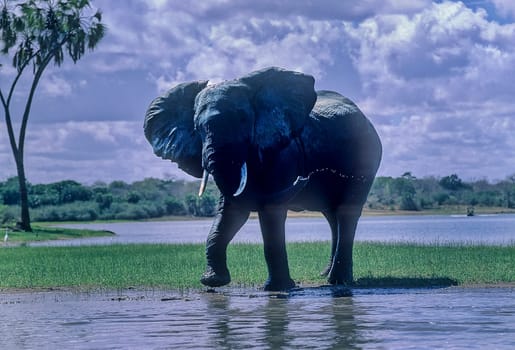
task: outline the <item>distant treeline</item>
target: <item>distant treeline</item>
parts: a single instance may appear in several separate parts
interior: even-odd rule
[[[366,204],[369,209],[403,210],[414,211],[433,209],[438,209],[442,207],[455,206],[482,207],[495,207],[515,209],[515,174],[502,181],[491,183],[485,180],[478,180],[471,182],[464,182],[455,174],[440,178],[432,177],[417,178],[408,171],[398,178],[382,177],[376,178]]]
[[[115,181],[108,184],[100,182],[90,185],[83,185],[75,181],[69,180],[46,184],[28,185],[30,213],[32,221],[80,221],[103,220],[131,220],[155,218],[166,216],[214,216],[219,196],[218,191],[211,180],[202,198],[197,196],[199,183],[180,180],[163,180],[150,178],[129,184],[122,181]],[[18,179],[14,177],[0,183],[0,223],[16,221],[19,216],[19,202]]]
[[[69,180],[46,184],[28,185],[32,220],[37,221],[88,221],[100,219],[107,220],[133,220],[155,218],[166,216],[212,216],[216,211],[219,195],[214,183],[210,181],[207,190],[201,198],[197,196],[199,183],[180,180],[164,180],[150,178],[130,184],[120,181],[115,181],[108,184],[100,182],[90,185],[83,185],[75,181]],[[473,207],[498,207],[515,209],[515,174],[500,182],[493,183],[483,180],[464,182],[455,174],[440,178],[432,177],[417,178],[408,172],[399,177],[379,177],[375,180],[366,205],[367,209],[380,210],[406,210],[413,211],[442,208],[448,206],[463,205]],[[18,179],[14,177],[0,183],[0,223],[16,221],[19,215]]]

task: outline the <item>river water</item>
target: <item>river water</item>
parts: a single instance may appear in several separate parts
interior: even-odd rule
[[[486,215],[473,217],[459,216],[404,216],[362,217],[359,222],[356,233],[356,241],[433,243],[445,244],[450,243],[485,244],[506,245],[515,243],[515,215]],[[191,220],[189,221],[148,222],[104,223],[82,224],[68,224],[59,226],[74,228],[85,228],[114,231],[116,235],[111,237],[93,238],[64,241],[39,242],[32,245],[60,245],[150,243],[204,243],[213,220]],[[286,241],[321,241],[330,240],[331,236],[329,226],[324,218],[289,218],[286,223]],[[262,242],[258,219],[250,219],[242,228],[233,241],[238,242]]]
[[[323,286],[297,289],[287,293],[266,293],[257,289],[220,288],[215,291],[201,290],[184,291],[142,290],[101,291],[82,293],[70,291],[0,292],[0,349],[197,349],[459,349],[515,349],[515,285],[487,288],[383,289],[348,289]],[[463,217],[440,216],[430,217],[366,217],[361,219],[355,239],[365,241],[485,244],[510,245],[515,243],[515,215]],[[105,238],[60,242],[51,244],[171,243],[184,242],[204,242],[211,221],[199,221],[92,224],[86,227],[115,231],[117,235]],[[296,219],[287,221],[287,241],[329,240],[330,234],[325,220],[316,218]],[[234,240],[245,242],[261,242],[257,220],[250,220]]]
[[[511,287],[498,288],[388,289],[352,290],[319,287],[296,290],[286,294],[271,294],[253,290],[220,289],[217,293],[198,292],[136,291],[84,293],[52,292],[1,294],[0,330],[2,349],[242,349],[246,348],[267,349],[513,349],[515,345],[515,289]]]

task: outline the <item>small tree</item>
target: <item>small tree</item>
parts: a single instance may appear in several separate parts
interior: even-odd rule
[[[440,186],[441,186],[445,189],[452,191],[455,191],[468,188],[471,187],[462,182],[462,180],[455,174],[451,174],[453,175],[443,177],[439,182]]]
[[[24,1],[8,0],[3,0],[0,15],[0,53],[12,57],[12,65],[16,70],[10,86],[5,92],[0,89],[0,100],[2,105],[10,143],[16,166],[20,191],[21,217],[20,228],[26,231],[31,231],[26,178],[24,166],[24,148],[27,125],[35,92],[43,73],[52,61],[57,67],[62,64],[66,54],[75,63],[85,54],[86,48],[93,50],[104,35],[105,28],[101,21],[101,11],[91,11],[89,0],[28,0]],[[27,70],[32,73],[31,83],[20,120],[18,139],[16,140],[11,111],[11,105],[14,92],[20,79]]]

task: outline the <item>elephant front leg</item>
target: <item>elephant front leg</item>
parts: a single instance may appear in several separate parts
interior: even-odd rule
[[[290,278],[285,239],[285,223],[287,212],[286,207],[272,206],[259,211],[259,220],[263,238],[264,246],[264,253],[268,269],[269,276],[264,286],[265,291],[275,291],[288,290],[295,287],[295,282]]]
[[[220,202],[218,211],[207,239],[206,248],[206,252],[207,264],[206,269],[201,278],[201,283],[210,287],[218,287],[230,283],[231,279],[227,264],[227,257],[226,253],[227,247],[234,236],[247,220],[249,216],[250,212],[248,211],[237,209],[233,205],[224,203],[223,198]]]

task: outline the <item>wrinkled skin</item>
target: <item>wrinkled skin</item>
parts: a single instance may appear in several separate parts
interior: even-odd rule
[[[182,169],[199,178],[205,170],[212,176],[222,195],[206,246],[207,268],[200,281],[206,286],[217,287],[230,283],[230,275],[226,262],[226,249],[231,240],[247,220],[251,211],[258,212],[269,276],[264,286],[265,290],[287,290],[296,286],[290,276],[285,245],[285,222],[287,210],[309,210],[322,212],[330,225],[332,236],[332,246],[328,267],[322,272],[331,284],[349,284],[353,282],[352,251],[356,226],[380,162],[382,150],[379,138],[373,126],[353,102],[333,91],[313,91],[314,80],[311,76],[275,68],[268,68],[235,80],[207,87],[206,82],[192,82],[179,85],[154,101],[147,112],[145,123],[145,133],[157,156],[177,162]],[[241,168],[245,164],[247,168],[247,180],[240,194],[234,194],[241,186]]]

